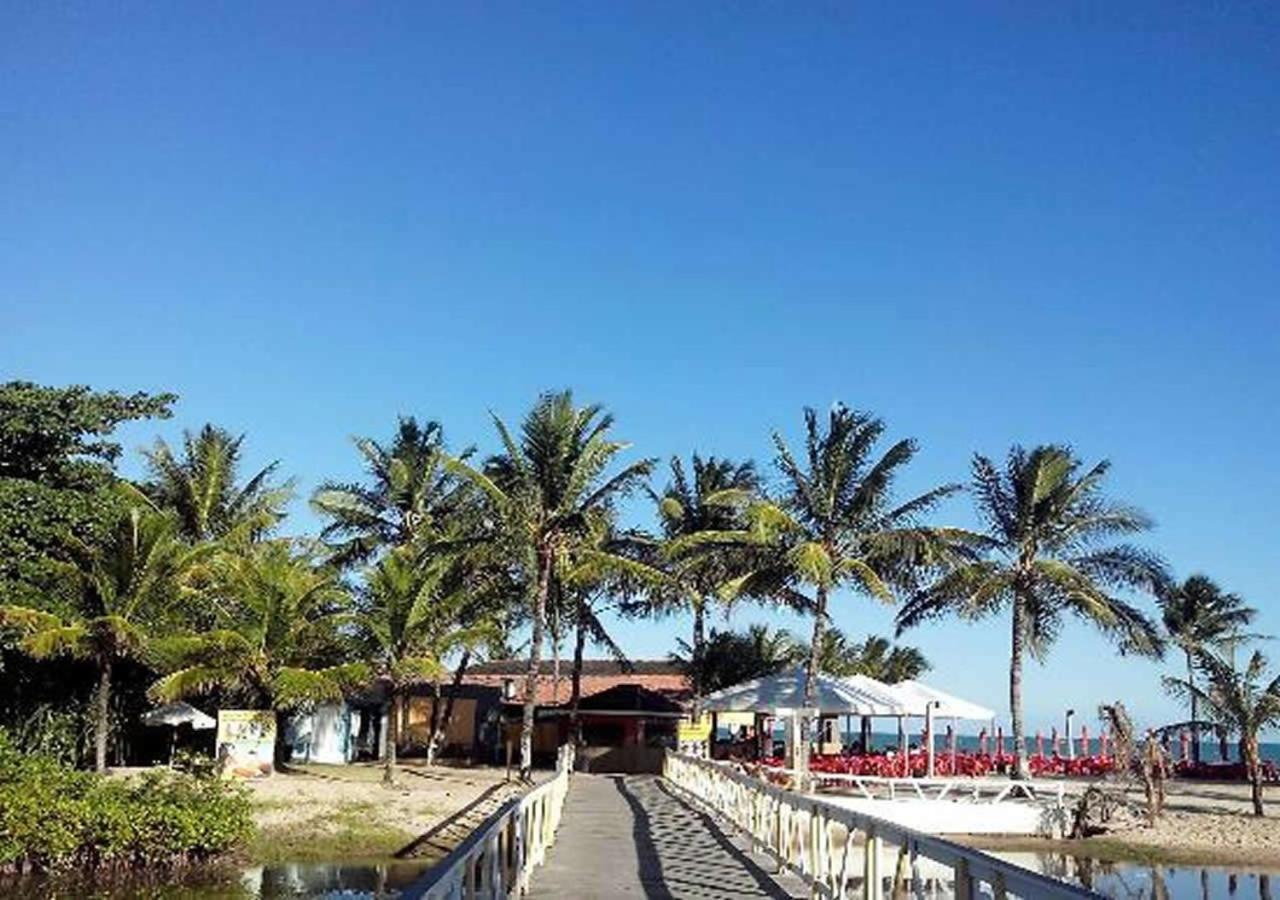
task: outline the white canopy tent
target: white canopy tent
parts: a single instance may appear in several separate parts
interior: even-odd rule
[[[888,687],[905,703],[913,709],[910,715],[921,716],[925,714],[925,707],[930,703],[936,703],[932,710],[935,716],[964,720],[989,721],[995,718],[996,714],[993,710],[960,698],[914,680],[907,680]]]
[[[927,762],[927,773],[932,776],[934,769],[934,721],[939,717],[953,719],[989,721],[995,717],[994,711],[914,680],[907,680],[890,685],[864,675],[856,675],[842,679],[851,686],[869,691],[879,690],[894,698],[903,711],[898,714],[900,751],[906,754],[906,739],[902,720],[903,716],[920,717],[925,719],[925,731],[928,736],[926,748]],[[955,757],[954,728],[951,733],[950,753]]]
[[[805,703],[806,672],[802,666],[797,668],[722,689],[704,698],[701,705],[704,709],[714,712],[753,712],[781,716],[815,710],[822,714],[845,714],[875,716],[894,716],[907,714],[900,700],[881,688],[862,687],[843,679],[820,675],[816,679],[812,703]]]

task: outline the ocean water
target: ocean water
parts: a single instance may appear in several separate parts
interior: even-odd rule
[[[896,732],[872,731],[872,750],[896,750],[898,746],[898,736]],[[1220,760],[1220,748],[1217,740],[1201,740],[1201,759],[1207,762],[1214,762]],[[978,752],[980,745],[978,735],[961,734],[956,737],[957,749],[961,752]],[[1260,747],[1261,759],[1280,763],[1280,742],[1261,742]],[[907,731],[907,740],[911,746],[920,746],[924,740],[919,727]],[[1239,760],[1238,744],[1233,740],[1228,742],[1228,756],[1231,761]],[[851,744],[861,736],[856,729],[844,732],[843,741],[847,744]],[[1098,734],[1091,729],[1089,736],[1091,753],[1099,752]],[[945,748],[945,725],[938,734],[936,747],[940,753]],[[996,741],[993,733],[987,740],[987,751],[995,753]],[[1044,738],[1045,754],[1052,753],[1051,739],[1046,731]],[[1033,736],[1026,740],[1028,754],[1035,752],[1035,741]],[[774,741],[783,741],[783,728],[777,727],[774,731]],[[1006,735],[1005,742],[1006,752],[1012,752],[1013,739]],[[1178,740],[1173,740],[1171,748],[1176,757],[1180,752]],[[1065,739],[1062,743],[1062,755],[1066,755]],[[728,737],[728,731],[721,728],[721,736]]]

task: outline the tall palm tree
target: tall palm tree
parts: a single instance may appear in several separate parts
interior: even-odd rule
[[[1242,669],[1238,671],[1232,661],[1209,650],[1202,650],[1197,655],[1197,662],[1206,682],[1202,688],[1190,679],[1166,677],[1163,683],[1175,695],[1196,697],[1207,706],[1216,720],[1239,734],[1241,755],[1250,781],[1254,815],[1264,816],[1263,795],[1263,776],[1259,746],[1259,733],[1266,728],[1280,725],[1280,676],[1268,679],[1266,658],[1256,650]]]
[[[215,579],[220,595],[229,601],[218,609],[219,626],[203,633],[157,642],[156,661],[170,672],[150,687],[149,696],[162,703],[221,690],[257,709],[271,709],[277,713],[276,762],[285,762],[285,718],[288,712],[313,702],[338,702],[347,690],[368,682],[369,666],[348,661],[351,649],[339,627],[350,618],[350,597],[334,570],[316,564],[309,553],[296,551],[288,540],[278,539],[254,545],[242,553],[217,557]]]
[[[375,677],[386,687],[392,712],[384,762],[384,784],[395,783],[399,715],[395,712],[411,685],[431,678],[437,682],[443,669],[441,660],[458,647],[479,645],[493,637],[493,627],[472,614],[476,599],[458,583],[448,559],[438,558],[423,562],[408,548],[395,549],[382,557],[367,573],[356,616],[364,651],[372,665]]]
[[[604,647],[613,658],[625,666],[631,665],[625,653],[610,634],[603,617],[605,611],[611,609],[627,615],[634,613],[634,597],[668,591],[670,586],[665,573],[650,566],[652,539],[642,533],[619,530],[613,508],[607,506],[592,515],[588,532],[575,552],[571,554],[565,575],[556,577],[551,595],[574,634],[570,695],[570,728],[576,742],[581,742],[579,711],[584,654],[588,641]],[[619,558],[631,564],[617,565]],[[606,564],[599,564],[602,554]]]
[[[1236,640],[1241,631],[1252,623],[1258,611],[1248,606],[1239,596],[1225,592],[1206,575],[1194,574],[1181,583],[1169,582],[1156,595],[1163,625],[1171,643],[1184,653],[1188,683],[1194,683],[1196,656],[1203,651]],[[1193,760],[1200,761],[1200,738],[1198,722],[1198,694],[1189,691]]]
[[[537,677],[545,634],[548,599],[557,576],[566,572],[571,554],[604,567],[622,568],[635,565],[634,561],[581,546],[589,535],[591,518],[640,484],[652,469],[652,461],[644,460],[628,465],[610,477],[605,472],[627,445],[607,437],[614,420],[595,404],[576,408],[570,391],[544,394],[525,418],[518,443],[501,420],[493,417],[504,451],[488,461],[482,472],[455,458],[449,466],[481,490],[486,500],[491,540],[505,548],[512,564],[522,570],[532,634],[526,680],[521,736],[521,775],[530,778]]]
[[[900,504],[893,500],[893,484],[900,471],[918,450],[914,440],[899,440],[877,459],[874,454],[885,427],[880,419],[835,403],[828,414],[825,429],[813,409],[805,409],[805,463],[799,463],[780,434],[774,433],[778,468],[784,479],[785,493],[778,502],[757,503],[749,512],[752,523],[747,539],[774,550],[772,562],[729,583],[724,590],[727,594],[777,595],[814,616],[806,668],[806,703],[812,704],[832,593],[846,588],[891,604],[896,600],[892,587],[913,587],[924,574],[966,558],[967,546],[975,537],[960,529],[927,526],[919,520],[960,487],[946,484]]]
[[[898,633],[925,620],[953,611],[968,619],[1011,612],[1011,638],[1009,691],[1017,777],[1026,773],[1026,759],[1021,692],[1024,651],[1041,660],[1059,632],[1064,615],[1071,614],[1118,640],[1121,651],[1160,656],[1164,646],[1155,625],[1141,610],[1111,593],[1115,588],[1153,592],[1168,580],[1162,563],[1156,556],[1130,545],[1110,543],[1116,536],[1140,533],[1151,525],[1147,517],[1135,508],[1110,501],[1102,493],[1102,482],[1110,466],[1105,460],[1086,470],[1066,446],[1044,445],[1029,451],[1017,446],[1011,449],[1003,472],[989,458],[975,454],[972,466],[972,488],[978,512],[986,524],[989,556],[964,564],[915,594],[897,616]]]
[[[467,484],[447,468],[449,457],[441,424],[431,421],[421,424],[412,416],[399,418],[396,436],[388,446],[368,438],[357,438],[354,442],[365,463],[370,483],[324,482],[312,496],[311,508],[329,520],[320,536],[333,547],[331,562],[345,566],[369,561],[385,548],[406,545],[439,528],[467,502]],[[467,449],[459,458],[467,458],[471,451]]]
[[[206,423],[197,433],[184,432],[181,457],[159,438],[151,449],[144,451],[149,472],[149,481],[145,489],[160,507],[172,510],[177,516],[182,536],[192,542],[220,539],[238,532],[249,538],[257,538],[270,531],[285,515],[284,509],[292,495],[292,483],[274,484],[270,481],[278,466],[276,461],[258,471],[242,484],[238,481],[244,435],[236,437],[224,429]]]
[[[179,540],[177,518],[158,510],[138,492],[122,488],[131,506],[101,542],[91,546],[77,543],[72,548],[77,563],[66,571],[75,588],[78,610],[66,621],[52,614],[24,607],[0,607],[0,622],[8,623],[24,635],[20,647],[33,658],[44,659],[66,655],[91,661],[97,669],[98,679],[94,703],[96,771],[105,771],[110,727],[109,714],[113,669],[121,660],[141,657],[155,629],[163,628],[183,591],[183,580],[209,552],[209,545],[190,546]]]
[[[672,578],[673,590],[658,592],[655,605],[661,612],[684,608],[693,614],[691,652],[696,656],[701,654],[705,639],[706,617],[710,605],[717,600],[718,589],[748,568],[749,560],[740,549],[728,544],[690,545],[686,539],[697,535],[741,531],[747,528],[746,508],[756,499],[760,489],[760,480],[752,461],[738,462],[713,456],[704,458],[696,453],[692,456],[692,478],[688,475],[681,459],[675,456],[670,460],[670,480],[661,494],[649,492],[658,509],[665,541],[665,565]],[[698,701],[698,687],[695,682],[695,709]]]

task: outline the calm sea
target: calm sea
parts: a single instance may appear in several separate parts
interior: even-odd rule
[[[898,739],[896,732],[883,732],[877,731],[872,733],[872,749],[897,749]],[[1280,763],[1280,742],[1264,742],[1260,744],[1262,759]],[[1216,739],[1201,741],[1201,758],[1206,761],[1219,760],[1219,746]],[[962,734],[957,736],[957,747],[962,752],[976,752],[979,748],[979,738],[975,735]],[[917,747],[922,739],[919,728],[908,730],[908,741]],[[1232,740],[1228,745],[1230,759],[1238,759],[1238,747]],[[1090,747],[1095,754],[1098,749],[1097,733],[1090,731]],[[851,743],[859,737],[857,730],[845,733],[844,742]],[[995,737],[990,736],[987,743],[988,752],[993,752],[995,748]],[[1027,738],[1028,752],[1035,752],[1034,738]],[[776,728],[774,734],[775,740],[782,741],[783,729]],[[1047,733],[1044,740],[1046,753],[1051,752],[1050,741]],[[944,732],[940,730],[938,748],[943,748]],[[1012,750],[1012,738],[1006,736],[1006,750]],[[722,735],[727,736],[727,732],[722,728]],[[1175,740],[1174,751],[1178,749]]]

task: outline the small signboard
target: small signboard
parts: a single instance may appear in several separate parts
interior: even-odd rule
[[[246,779],[267,777],[273,773],[273,765],[276,734],[276,714],[270,710],[220,710],[218,714],[217,743],[217,756],[224,777]]]
[[[711,715],[704,713],[698,721],[689,721],[681,720],[678,725],[678,732],[677,739],[680,744],[703,742],[707,741],[710,736],[711,726]]]

